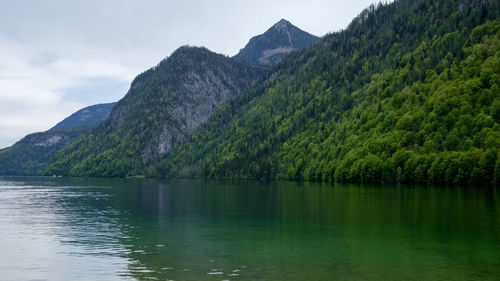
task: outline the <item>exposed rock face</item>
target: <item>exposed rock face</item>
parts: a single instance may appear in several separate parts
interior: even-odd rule
[[[223,73],[216,75],[212,70],[208,70],[200,75],[194,72],[187,73],[187,81],[182,85],[190,99],[190,103],[176,104],[169,107],[169,111],[172,121],[179,126],[172,126],[168,124],[164,124],[160,134],[154,139],[148,149],[147,155],[150,157],[154,155],[160,155],[168,151],[175,145],[184,141],[186,137],[193,133],[201,124],[206,122],[213,112],[223,104],[230,98],[240,94],[243,89],[235,85],[230,76]]]
[[[458,2],[457,11],[461,13],[462,13],[468,8],[473,8],[474,6],[481,5],[486,5],[493,1],[494,0],[461,0]]]
[[[243,73],[233,73],[233,70],[224,68],[224,64],[219,65],[215,64],[197,71],[192,70],[183,74],[182,83],[179,88],[171,92],[163,93],[166,95],[177,95],[179,102],[173,102],[166,105],[167,109],[165,113],[166,119],[158,133],[152,138],[144,153],[145,162],[162,155],[176,145],[180,144],[202,124],[206,122],[213,113],[217,109],[231,98],[238,95],[252,85],[257,77],[256,72],[251,74],[248,81],[242,84],[240,79],[247,79]],[[248,68],[249,67],[240,65],[238,67]]]
[[[273,49],[265,50],[262,52],[262,56],[258,59],[259,63],[262,64],[267,65],[272,64],[280,60],[282,56],[291,52],[296,49],[292,47],[280,47]]]
[[[64,137],[59,134],[54,134],[56,135],[50,135],[41,140],[40,141],[40,142],[35,143],[34,146],[42,146],[49,147],[55,145],[56,145],[62,141]]]
[[[172,118],[182,124],[185,120],[184,128],[186,133],[190,134],[202,123],[206,122],[209,116],[223,103],[233,96],[240,94],[242,89],[234,85],[232,80],[228,75],[217,76],[213,71],[209,70],[201,76],[193,72],[188,73],[188,81],[185,82],[183,86],[189,93],[193,100],[193,104],[184,104],[172,109]]]
[[[22,144],[34,147],[52,147],[56,146],[61,147],[70,144],[77,136],[76,134],[68,132],[64,130],[56,130],[52,131],[49,131],[41,133],[36,133],[28,135],[17,143],[22,143]]]
[[[270,65],[276,64],[281,60],[283,56],[294,50],[308,46],[319,38],[299,29],[286,20],[282,19],[263,34],[251,38],[249,42],[234,58],[251,64]]]

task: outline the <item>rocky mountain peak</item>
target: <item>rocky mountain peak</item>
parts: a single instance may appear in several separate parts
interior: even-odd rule
[[[270,27],[265,33],[252,37],[248,43],[234,58],[241,61],[251,64],[262,65],[273,65],[279,62],[283,56],[294,50],[308,46],[319,38],[304,31],[303,31],[285,19],[282,19]]]
[[[288,21],[284,19],[279,20],[277,23],[273,25],[273,28],[279,31],[285,31],[290,28],[295,26],[293,25]]]

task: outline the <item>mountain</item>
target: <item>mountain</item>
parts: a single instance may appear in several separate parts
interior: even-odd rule
[[[248,63],[258,65],[273,65],[280,61],[284,56],[294,50],[300,49],[310,45],[319,38],[301,30],[286,20],[282,19],[264,33],[250,39],[249,43],[233,58]]]
[[[500,185],[500,1],[399,0],[388,4],[380,4],[364,10],[345,30],[327,35],[311,46],[286,56],[263,83],[243,95],[218,111],[183,144],[170,151],[156,166],[156,177],[193,177],[235,179],[277,179],[352,182],[487,185]]]
[[[89,132],[89,128],[72,128],[74,129],[61,130],[53,129],[43,132],[30,134],[25,137],[10,147],[6,148],[0,150],[0,175],[41,175],[57,151],[71,143],[80,136]]]
[[[125,176],[142,174],[152,161],[162,156],[173,147],[182,143],[222,105],[247,90],[256,83],[263,72],[262,68],[252,66],[202,48],[185,46],[178,49],[155,67],[141,74],[134,79],[126,96],[115,105],[108,120],[95,129],[91,133],[58,152],[54,163],[47,169],[46,174],[85,176]]]
[[[96,126],[104,121],[109,115],[112,108],[116,103],[108,103],[89,106],[74,113],[60,122],[48,131],[30,134],[25,137],[10,147],[0,150],[0,175],[40,175],[50,162],[57,151],[70,144],[80,136],[90,132],[90,128]]]
[[[78,111],[74,113],[60,122],[54,126],[51,130],[70,129],[77,128],[87,128],[95,126],[103,122],[109,117],[110,113],[116,102],[111,103],[100,104],[89,106]]]
[[[159,65],[136,78],[127,96],[115,106],[109,119],[86,136],[59,151],[45,174],[101,176],[122,176],[143,175],[159,177],[189,177],[235,179],[277,179],[344,182],[491,185],[500,183],[500,12],[500,1],[399,0],[388,4],[372,5],[353,20],[345,30],[327,35],[310,46],[291,53],[261,78],[261,70],[199,48],[182,47]]]

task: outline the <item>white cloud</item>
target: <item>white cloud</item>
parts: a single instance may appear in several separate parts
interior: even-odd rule
[[[87,98],[69,95],[70,90],[80,87],[84,87],[91,79],[107,79],[118,84],[128,85],[138,70],[126,66],[118,62],[79,56],[61,57],[57,54],[51,54],[35,49],[30,49],[26,46],[13,42],[0,40],[0,53],[9,55],[0,56],[0,146],[7,146],[29,133],[46,130],[75,111],[87,105],[101,102],[116,101],[126,92],[115,94],[110,97],[106,97],[106,92],[99,95],[87,95]]]

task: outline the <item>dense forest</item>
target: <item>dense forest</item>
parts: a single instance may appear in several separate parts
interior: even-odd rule
[[[500,10],[498,1],[397,1],[392,4],[373,6],[363,12],[343,31],[328,35],[313,46],[292,54],[275,68],[274,79],[253,89],[246,96],[234,101],[223,108],[185,144],[173,150],[154,167],[150,176],[263,179],[281,179],[319,181],[341,181],[371,183],[389,182],[447,184],[490,184],[500,182],[500,41]]]
[[[143,142],[156,136],[150,134],[165,120],[160,109],[173,102],[171,97],[146,92],[163,93],[153,87],[168,86],[153,76],[162,74],[155,70],[138,77],[132,86],[134,100],[122,101],[118,104],[128,102],[132,120],[115,110],[109,120],[92,134],[81,138],[72,145],[60,151],[45,173],[81,176],[123,176],[144,175],[154,177],[192,177],[234,179],[332,181],[374,183],[475,184],[500,184],[500,1],[463,0],[459,1],[401,0],[388,4],[373,5],[361,13],[345,30],[326,35],[311,46],[288,55],[251,88],[231,98],[190,134],[183,134],[183,142],[178,142],[158,157],[149,157]],[[168,59],[157,67],[169,66],[174,75],[190,72],[180,66],[192,68],[209,67],[209,63],[169,63]],[[250,70],[235,76],[241,79],[247,74]]]

